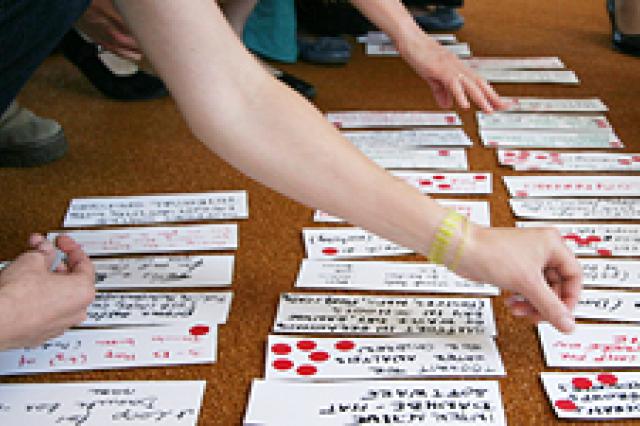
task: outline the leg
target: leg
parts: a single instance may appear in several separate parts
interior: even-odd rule
[[[616,23],[619,31],[625,34],[634,34],[632,35],[640,34],[640,1],[636,0],[617,0],[615,5],[616,9]]]

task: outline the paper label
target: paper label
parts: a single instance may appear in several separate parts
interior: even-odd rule
[[[391,39],[388,35],[383,32],[379,31],[370,31],[363,36],[356,37],[359,43],[370,44],[386,44],[393,43]],[[457,41],[455,34],[441,34],[429,34],[430,38],[431,38],[441,43],[456,43]]]
[[[453,112],[435,112],[413,111],[344,111],[340,112],[331,112],[327,113],[327,119],[337,127],[346,129],[371,128],[427,126],[460,126],[462,123],[457,113]]]
[[[503,180],[511,196],[518,197],[543,197],[547,196],[574,197],[615,197],[636,196],[640,195],[640,176],[610,176],[595,175],[589,176],[585,175],[577,176],[556,175],[530,176],[504,176]]]
[[[212,225],[199,225],[172,227],[151,227],[85,231],[59,231],[48,233],[47,238],[52,241],[59,235],[64,234],[78,242],[86,253],[92,256],[112,255],[130,253],[146,253],[211,250],[235,250],[237,246],[237,224],[214,224]]]
[[[640,171],[640,154],[623,153],[619,154],[615,153],[609,153],[579,152],[575,153],[569,152],[543,151],[498,150],[498,157],[501,164],[513,167],[515,170],[522,171],[542,170],[549,171]]]
[[[618,287],[631,288],[640,287],[640,261],[626,260],[598,259],[580,259],[583,271],[583,280],[585,286],[600,287]]]
[[[524,70],[529,69],[562,69],[566,67],[559,57],[535,57],[513,58],[474,57],[464,61],[467,66],[476,69],[494,69],[498,70],[505,69],[520,69]]]
[[[196,193],[190,194],[171,194],[140,196],[80,198],[71,200],[64,222],[64,227],[81,227],[111,225],[151,224],[155,223],[174,222],[201,221],[219,219],[248,219],[248,204],[246,191],[230,191],[226,192]]]
[[[583,290],[580,295],[579,302],[573,314],[578,318],[594,319],[625,322],[640,322],[640,295],[634,292],[593,290]]]
[[[615,133],[603,131],[573,131],[523,130],[480,130],[480,136],[483,143],[486,147],[505,148],[565,148],[578,149],[623,148],[624,146]]]
[[[391,43],[384,44],[376,43],[366,43],[366,56],[392,56],[394,57],[401,55],[395,45]],[[441,43],[442,46],[460,58],[468,58],[472,56],[472,52],[468,43],[448,43],[450,44]]]
[[[581,99],[540,98],[520,97],[506,98],[506,100],[511,103],[509,110],[511,112],[604,112],[608,111],[608,107],[599,98]]]
[[[423,193],[428,194],[488,194],[492,193],[492,173],[443,173],[437,172],[433,173],[409,171],[391,171],[393,175],[403,180]]]
[[[274,332],[285,333],[321,333],[367,335],[392,335],[421,334],[433,336],[470,335],[496,336],[496,331],[490,299],[480,298],[435,298],[390,296],[386,297],[331,295],[327,294],[303,294],[285,293],[281,295],[277,316],[274,323]]]
[[[603,129],[607,132],[611,131],[611,126],[605,115],[592,115],[550,114],[528,113],[495,113],[489,114],[481,112],[477,112],[478,125],[482,130],[489,129],[580,129],[598,131]]]
[[[485,69],[477,69],[478,74],[489,82],[494,83],[530,83],[553,84],[579,84],[579,80],[577,76],[573,71],[565,70],[507,70]]]
[[[474,144],[462,128],[453,128],[451,129],[424,129],[356,131],[343,131],[342,135],[360,149],[364,151],[383,148],[390,149],[414,149],[422,147],[436,147],[471,146]]]
[[[436,338],[413,337],[393,338],[316,338],[275,336],[268,338],[265,376],[267,380],[333,380],[378,379],[432,377],[472,377],[503,376],[505,372],[496,345],[492,338],[474,337]]]
[[[466,153],[464,149],[414,150],[380,149],[362,151],[364,154],[381,167],[389,169],[428,169],[451,170],[464,171],[469,169]]]
[[[608,199],[593,198],[589,199],[559,198],[525,198],[523,199],[509,199],[510,204],[515,216],[529,219],[564,220],[578,220],[582,219],[597,220],[625,220],[640,219],[640,202],[634,198]]]
[[[360,228],[304,228],[302,232],[307,257],[311,259],[326,259],[353,258],[375,256],[398,256],[413,253],[413,251],[398,245]]]
[[[69,426],[100,426],[116,424],[134,424],[140,426],[160,425],[165,426],[196,426],[206,385],[205,381],[140,381],[126,382],[111,381],[107,382],[97,382],[42,384],[0,384],[0,425]]]
[[[498,381],[366,381],[346,383],[290,383],[282,381],[254,381],[250,395],[244,425],[300,426],[302,418],[305,426],[335,426],[369,424],[412,424],[458,426],[506,426]],[[282,401],[287,401],[287,409],[281,409]]]

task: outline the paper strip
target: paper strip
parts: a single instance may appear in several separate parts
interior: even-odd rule
[[[611,197],[640,196],[640,176],[633,176],[595,175],[589,176],[585,175],[577,176],[556,175],[530,176],[504,176],[503,180],[511,196],[518,197],[543,197],[547,196],[562,197]]]
[[[441,147],[464,146],[471,146],[474,144],[463,129],[457,128],[447,129],[417,129],[399,130],[343,131],[342,135],[350,141],[360,149],[364,151],[382,148],[393,149],[415,149],[423,147]]]
[[[492,174],[475,172],[471,173],[449,173],[437,172],[433,173],[409,171],[392,171],[391,173],[426,194],[488,194],[492,193]]]
[[[598,259],[581,259],[578,261],[582,264],[584,285],[594,287],[614,287],[631,288],[640,287],[640,261],[628,260]]]
[[[623,144],[615,133],[603,131],[560,131],[538,130],[480,130],[480,136],[483,143],[486,147],[505,148],[566,148],[577,149],[624,148]]]
[[[436,112],[414,111],[342,111],[340,112],[330,112],[326,114],[328,120],[337,127],[345,129],[372,128],[387,128],[426,126],[460,126],[462,123],[457,113],[453,112]]]
[[[311,259],[327,259],[350,258],[377,256],[398,256],[412,253],[413,251],[398,245],[360,228],[304,228],[302,232],[307,257]]]
[[[541,170],[548,171],[598,171],[602,172],[609,171],[640,171],[640,154],[624,153],[584,152],[531,151],[509,150],[498,150],[498,157],[501,164],[510,166],[519,171]]]
[[[513,105],[509,107],[509,112],[607,112],[608,108],[601,99],[597,98],[567,99],[554,98],[513,97],[505,99]]]
[[[477,112],[478,125],[482,130],[497,129],[576,129],[595,131],[605,130],[606,132],[610,132],[611,126],[605,115],[583,115],[561,114],[521,113],[517,114],[511,113],[495,113],[489,114],[481,112]]]
[[[495,83],[517,83],[560,84],[579,84],[579,80],[577,76],[573,71],[565,70],[505,70],[477,69],[478,74],[490,82]]]
[[[562,69],[566,67],[559,57],[528,57],[516,58],[484,57],[474,57],[464,61],[467,66],[476,69],[493,69],[498,70],[519,69],[523,70],[530,69]]]
[[[602,199],[596,198],[586,199],[564,198],[525,198],[523,199],[509,199],[510,204],[515,216],[528,219],[573,220],[585,219],[590,220],[635,220],[640,219],[640,201],[634,198],[614,199]]]

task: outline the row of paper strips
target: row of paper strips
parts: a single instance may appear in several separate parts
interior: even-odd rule
[[[365,45],[365,51],[368,56],[399,56],[399,53],[392,41],[386,34],[379,32],[370,32],[367,34],[358,38],[358,41]],[[468,44],[459,42],[454,34],[431,34],[431,37],[453,53],[462,58],[467,58],[471,56],[471,51]]]

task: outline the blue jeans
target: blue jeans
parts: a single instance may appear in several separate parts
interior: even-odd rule
[[[64,35],[84,12],[90,4],[90,0],[0,0],[0,115],[6,109],[37,68],[53,50]]]

